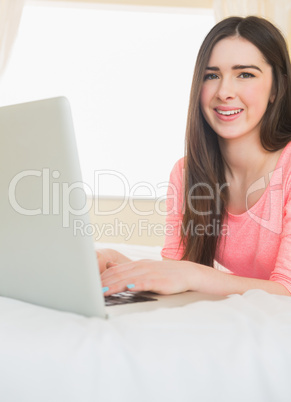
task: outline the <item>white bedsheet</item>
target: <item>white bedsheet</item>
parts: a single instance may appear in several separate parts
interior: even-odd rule
[[[145,313],[130,314],[108,320],[89,318],[42,308],[6,298],[0,298],[0,402],[111,402],[119,401],[176,402],[180,401],[217,402],[291,402],[291,297],[270,295],[260,290],[247,291],[243,296],[235,295],[220,301],[201,301],[181,308],[163,309]]]

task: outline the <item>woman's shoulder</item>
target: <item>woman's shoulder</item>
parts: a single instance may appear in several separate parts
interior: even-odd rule
[[[171,174],[176,173],[174,174],[181,173],[184,169],[185,157],[183,157],[181,158],[175,162],[175,163],[172,169]]]
[[[281,166],[287,165],[288,168],[290,166],[291,152],[291,141],[287,143],[287,144],[283,149],[280,156],[278,165]]]
[[[278,162],[274,171],[271,179],[273,184],[282,184],[286,195],[287,194],[290,194],[291,190],[291,140],[283,149],[279,158]]]
[[[174,163],[174,168],[176,167],[182,169],[180,168],[184,168],[185,158],[184,156],[182,157],[176,161],[175,165]]]
[[[280,156],[275,170],[282,170],[282,174],[284,178],[289,180],[289,176],[291,179],[291,140],[283,149]]]
[[[170,175],[170,182],[175,183],[180,182],[183,180],[184,174],[184,157],[183,157],[178,160],[177,160],[172,169]]]

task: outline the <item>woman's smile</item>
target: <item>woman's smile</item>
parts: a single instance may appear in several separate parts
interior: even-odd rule
[[[220,106],[222,107],[217,107],[213,110],[216,112],[218,118],[224,121],[232,121],[236,119],[242,115],[243,109],[241,108],[228,107]]]

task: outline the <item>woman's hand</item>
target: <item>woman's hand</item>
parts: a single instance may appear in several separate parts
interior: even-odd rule
[[[121,264],[126,262],[130,262],[131,260],[122,254],[112,249],[100,249],[96,251],[100,273],[102,273],[109,267],[115,264]]]
[[[142,260],[118,265],[112,264],[108,264],[107,270],[104,270],[101,276],[103,287],[108,290],[104,292],[105,296],[129,290],[136,291],[150,291],[161,294],[171,294],[184,292],[189,290],[193,290],[193,284],[195,277],[195,264],[187,261],[182,261],[166,260],[162,261],[146,260]]]
[[[150,291],[161,294],[170,294],[181,293],[189,290],[224,296],[231,294],[242,294],[248,290],[253,289],[260,289],[273,294],[286,295],[290,296],[289,291],[281,284],[273,281],[253,278],[241,277],[220,271],[211,267],[187,261],[164,260],[160,261],[149,260],[131,261],[126,257],[121,255],[119,261],[113,258],[113,262],[104,257],[107,262],[101,276],[105,296],[129,290],[134,291]]]

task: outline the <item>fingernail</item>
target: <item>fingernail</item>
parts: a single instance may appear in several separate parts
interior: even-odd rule
[[[131,289],[135,287],[135,285],[133,284],[128,284],[127,287],[129,289]]]
[[[103,293],[107,292],[109,289],[109,287],[103,287],[102,291],[103,289]]]

